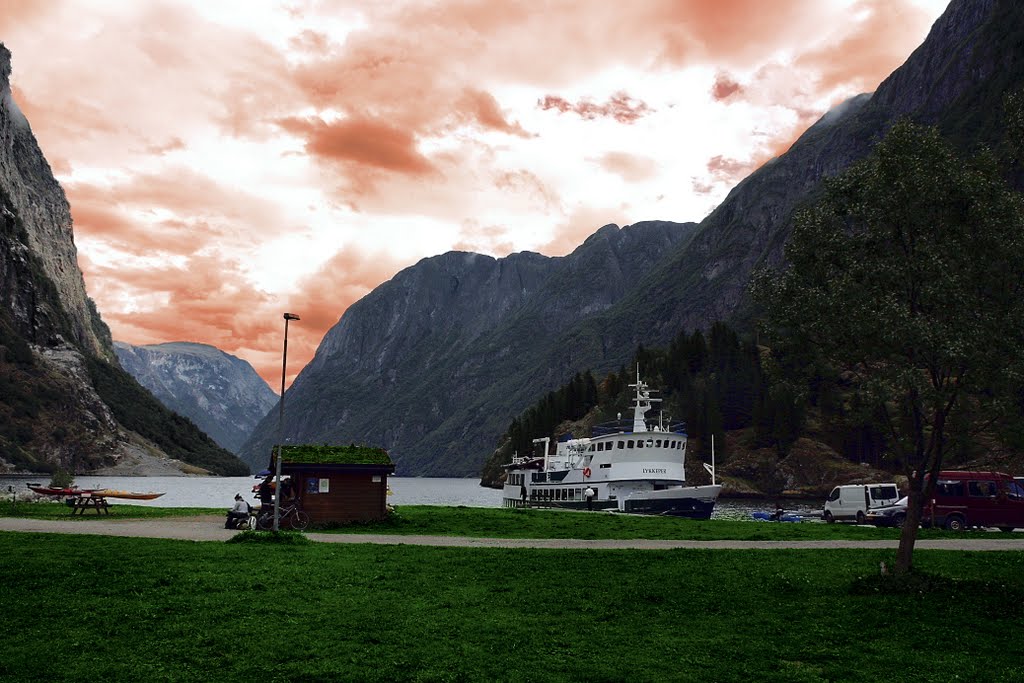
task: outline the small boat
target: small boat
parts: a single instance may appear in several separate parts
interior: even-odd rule
[[[125,499],[142,500],[152,500],[164,495],[164,492],[136,492],[119,490],[103,489],[98,489],[90,492],[92,496],[101,497],[109,497]]]
[[[801,522],[805,521],[805,518],[801,515],[790,513],[783,513],[780,518],[776,518],[774,513],[763,511],[756,511],[750,514],[753,519],[761,521]]]
[[[507,472],[503,492],[503,507],[533,507],[602,510],[634,514],[659,515],[704,519],[710,518],[722,486],[715,483],[714,464],[704,466],[711,475],[711,485],[690,486],[686,484],[684,466],[687,435],[683,424],[648,424],[644,416],[659,399],[651,398],[651,390],[640,378],[638,370],[636,383],[628,386],[636,388],[632,423],[619,420],[609,424],[594,426],[591,437],[559,439],[554,454],[550,453],[549,437],[534,439],[532,443],[542,445],[542,455],[516,456],[505,468]]]

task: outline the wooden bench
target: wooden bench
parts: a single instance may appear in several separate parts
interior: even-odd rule
[[[94,509],[98,515],[102,512],[109,515],[109,504],[104,496],[85,495],[68,498],[66,502],[72,509],[72,515],[79,514],[83,515],[87,509]]]

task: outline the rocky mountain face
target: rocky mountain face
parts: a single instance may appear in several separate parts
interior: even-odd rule
[[[995,143],[1000,136],[1002,96],[1024,84],[1024,6],[1011,0],[953,0],[917,51],[873,93],[854,97],[820,119],[788,151],[745,178],[699,226],[661,223],[639,224],[628,229],[603,228],[567,258],[549,261],[531,254],[542,270],[532,290],[526,282],[517,294],[486,286],[467,296],[460,273],[476,262],[521,266],[526,254],[498,261],[468,254],[450,254],[419,263],[355,304],[325,338],[315,358],[288,393],[286,437],[296,441],[364,441],[389,448],[401,475],[475,475],[513,416],[581,369],[607,370],[627,361],[638,344],[665,345],[682,330],[705,329],[719,319],[740,327],[754,315],[746,292],[753,270],[781,264],[794,210],[812,198],[823,180],[865,156],[900,116],[935,125],[964,147]],[[255,466],[265,464],[273,435],[266,419],[243,450],[243,458]],[[486,324],[473,325],[477,315],[488,315]],[[667,233],[653,226],[673,226]],[[488,282],[505,282],[493,274]]]
[[[28,248],[36,255],[43,272],[52,284],[68,318],[71,341],[91,353],[110,360],[113,356],[109,332],[86,293],[84,280],[77,262],[77,252],[73,239],[71,213],[64,192],[53,176],[48,163],[39,149],[28,122],[15,103],[10,89],[11,53],[0,43],[0,186],[4,191],[8,213],[17,215],[27,228]],[[23,319],[29,314],[22,309]]]
[[[247,362],[208,345],[182,342],[137,346],[115,341],[114,348],[122,367],[169,409],[188,418],[224,449],[237,453],[260,420],[278,404],[278,396]]]
[[[607,344],[618,347],[648,329],[651,344],[664,344],[682,329],[706,328],[716,320],[742,321],[750,316],[747,288],[752,270],[760,266],[780,265],[794,210],[811,198],[824,178],[836,175],[867,154],[897,120],[905,116],[921,123],[939,126],[943,133],[966,147],[995,143],[999,136],[1003,94],[1021,87],[1024,55],[1024,6],[1011,0],[954,0],[933,26],[924,43],[873,94],[857,96],[839,106],[806,131],[786,154],[769,162],[738,184],[718,208],[702,222],[695,238],[662,264],[616,308],[602,317],[602,325],[612,332]]]
[[[479,454],[487,451],[525,400],[560,383],[575,361],[571,348],[563,367],[534,367],[530,355],[537,346],[581,320],[616,303],[644,273],[691,234],[696,225],[652,221],[623,228],[605,225],[569,256],[556,258],[525,252],[498,259],[477,254],[454,252],[427,259],[401,272],[352,306],[324,338],[313,360],[298,376],[286,397],[285,438],[294,442],[331,443],[363,442],[388,448],[401,474],[472,475],[479,469]],[[277,416],[267,416],[243,449],[242,458],[254,468],[265,467],[276,434]],[[464,438],[477,445],[466,449]],[[481,404],[489,414],[480,415]]]
[[[165,409],[118,366],[109,331],[85,291],[84,279],[78,266],[68,202],[10,92],[11,53],[0,43],[0,471],[48,471],[60,468],[79,473],[102,471],[117,473],[245,472],[241,463],[198,431],[195,426]]]

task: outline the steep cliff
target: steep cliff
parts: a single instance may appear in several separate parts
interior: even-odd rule
[[[77,262],[77,252],[73,238],[70,208],[63,190],[53,176],[49,165],[37,144],[29,124],[12,97],[9,79],[11,72],[11,53],[0,43],[0,187],[4,188],[10,212],[18,215],[25,225],[31,228],[27,230],[28,246],[38,258],[44,274],[52,282],[69,322],[70,341],[97,356],[111,361],[114,357],[110,333],[87,295],[83,277]]]
[[[115,341],[115,350],[122,367],[167,407],[180,415],[187,417],[223,448],[236,453],[251,434],[257,423],[278,404],[278,396],[247,362],[209,345],[179,342],[140,346]]]
[[[401,474],[471,475],[479,468],[479,459],[460,439],[470,439],[483,453],[521,407],[521,401],[562,382],[571,366],[535,368],[530,358],[537,346],[582,318],[615,304],[638,278],[693,230],[694,224],[651,222],[620,229],[613,225],[605,226],[567,257],[553,258],[526,252],[499,259],[476,254],[453,252],[425,260],[403,271],[352,306],[324,338],[312,362],[300,373],[286,397],[285,438],[295,441],[343,443],[363,441],[388,448]],[[276,432],[277,416],[267,416],[243,449],[242,456],[253,468],[265,466]],[[468,407],[475,406],[485,394],[488,414],[464,423]],[[523,383],[526,369],[531,381]]]
[[[78,266],[68,203],[10,90],[11,54],[0,43],[0,470],[46,471],[61,468],[80,473],[101,470],[138,473],[140,463],[154,463],[162,471],[212,471],[226,474],[246,471],[238,459],[217,446],[185,419],[164,408],[118,366],[109,332],[86,293],[83,276]]]

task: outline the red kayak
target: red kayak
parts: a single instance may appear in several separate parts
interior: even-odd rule
[[[56,496],[78,496],[91,494],[95,490],[89,489],[82,489],[75,487],[65,487],[61,488],[57,487],[43,486],[36,484],[28,484],[27,487],[38,494]]]

